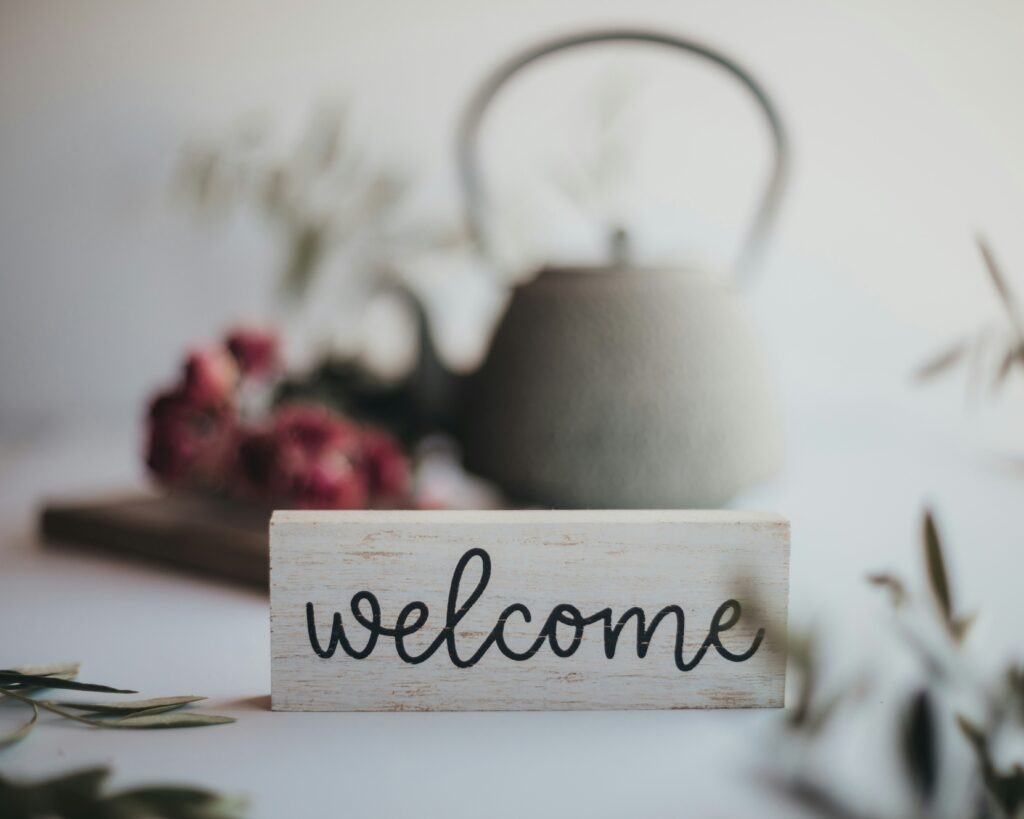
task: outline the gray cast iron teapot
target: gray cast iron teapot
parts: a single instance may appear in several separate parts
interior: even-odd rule
[[[417,378],[431,404],[455,394],[457,408],[452,426],[461,442],[466,468],[497,483],[515,499],[559,507],[656,508],[720,506],[741,489],[770,477],[778,466],[779,442],[772,395],[752,326],[733,282],[701,269],[636,269],[614,264],[605,267],[546,269],[515,290],[480,370],[463,379],[445,378],[428,341]],[[569,36],[530,48],[499,67],[476,92],[464,115],[459,133],[458,160],[471,235],[485,250],[484,197],[477,164],[477,135],[485,110],[495,95],[518,70],[554,52],[601,42],[639,42],[680,49],[711,61],[740,81],[753,96],[766,118],[775,149],[775,164],[734,274],[748,270],[772,222],[785,178],[786,154],[783,130],[775,109],[757,82],[732,60],[701,44],[655,32],[612,30]]]

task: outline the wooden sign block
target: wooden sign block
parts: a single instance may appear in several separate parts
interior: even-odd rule
[[[785,665],[784,634],[788,596],[789,524],[775,514],[726,511],[607,511],[359,512],[275,512],[270,524],[272,709],[320,711],[620,709],[710,707],[778,707],[784,704]]]

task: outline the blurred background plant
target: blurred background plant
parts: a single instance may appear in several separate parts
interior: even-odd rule
[[[279,147],[266,120],[252,116],[241,119],[223,140],[195,141],[184,150],[173,185],[181,200],[199,217],[219,225],[240,212],[258,216],[275,238],[280,254],[272,320],[281,330],[290,359],[311,367],[328,357],[355,360],[367,345],[367,332],[379,337],[398,336],[397,347],[413,345],[409,269],[415,258],[436,250],[463,246],[462,233],[423,217],[409,206],[413,196],[413,176],[397,162],[363,149],[347,105],[335,102],[317,107],[291,149]],[[391,294],[388,326],[367,328],[363,316],[375,298]]]
[[[413,193],[411,175],[390,160],[375,158],[361,146],[347,105],[328,102],[314,111],[292,149],[276,150],[267,121],[253,117],[243,118],[222,141],[195,142],[184,150],[174,183],[181,200],[199,217],[219,225],[238,212],[258,215],[280,245],[279,271],[271,321],[279,341],[277,353],[286,370],[276,384],[275,404],[298,401],[325,406],[338,413],[385,428],[410,445],[432,430],[430,420],[419,417],[410,378],[423,346],[433,347],[432,328],[411,270],[420,256],[446,251],[465,252],[464,234],[422,216],[408,206]],[[382,345],[391,350],[375,356],[373,352]]]
[[[176,784],[157,784],[115,791],[106,788],[113,771],[108,767],[95,767],[39,780],[17,782],[0,776],[0,804],[7,819],[239,819],[248,813],[244,800],[224,796],[206,789]]]
[[[282,247],[278,284],[281,306],[294,309],[307,297],[316,277],[321,274],[330,253],[345,253],[351,277],[366,282],[396,277],[394,257],[414,239],[400,227],[397,218],[410,182],[401,171],[373,166],[354,141],[347,107],[332,103],[315,111],[293,150],[278,155],[269,146],[269,126],[257,118],[244,118],[222,142],[195,143],[185,149],[177,174],[177,189],[200,216],[221,219],[244,207],[254,209],[276,233]]]
[[[155,784],[113,792],[106,787],[113,770],[105,766],[74,771],[42,779],[17,781],[0,776],[0,816],[8,819],[235,819],[247,813],[244,800],[222,795],[208,789],[178,784]],[[206,698],[192,695],[139,700],[91,701],[57,701],[39,698],[39,693],[55,689],[64,692],[85,692],[91,695],[128,694],[137,692],[77,680],[81,663],[65,662],[41,666],[21,666],[0,671],[0,701],[32,709],[32,718],[17,729],[0,737],[0,751],[11,753],[11,746],[25,742],[38,723],[40,709],[95,729],[128,730],[196,727],[233,723],[233,718],[179,710]]]
[[[871,574],[867,581],[887,592],[892,606],[891,630],[878,632],[871,645],[871,657],[849,680],[837,680],[824,660],[827,635],[806,632],[790,634],[790,668],[797,688],[780,732],[772,735],[772,756],[765,775],[769,786],[811,815],[840,819],[903,819],[950,816],[1008,819],[1024,815],[1024,767],[1016,759],[1024,745],[1024,668],[1016,661],[991,675],[983,671],[985,664],[970,656],[966,644],[975,616],[957,610],[940,534],[931,513],[925,513],[922,528],[922,551],[927,591],[919,592],[892,574]],[[870,725],[869,743],[885,742],[867,755],[875,761],[869,786],[851,787],[841,766],[822,761],[865,755],[864,749],[851,747],[861,738],[852,725]],[[894,778],[903,796],[889,803],[879,794],[892,794],[881,784]],[[889,633],[896,636],[896,662],[885,661]],[[902,666],[901,682],[890,680],[894,666]]]
[[[966,338],[960,339],[922,366],[917,373],[918,380],[927,381],[943,374],[962,364],[966,370],[968,399],[974,400],[987,385],[992,395],[999,393],[1010,375],[1015,369],[1024,371],[1024,318],[1021,314],[1019,302],[1006,276],[999,266],[987,241],[979,236],[976,241],[989,279],[1003,309],[1004,314],[1001,319],[991,321]]]

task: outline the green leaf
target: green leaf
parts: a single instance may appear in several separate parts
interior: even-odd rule
[[[935,729],[934,709],[927,690],[922,690],[913,699],[908,709],[904,722],[902,734],[902,746],[904,763],[911,782],[919,799],[926,804],[931,802],[934,797],[937,781],[939,748],[938,743],[938,734]]]
[[[30,703],[33,711],[32,717],[26,722],[13,731],[0,737],[0,749],[7,747],[16,743],[25,738],[34,728],[38,720],[39,712],[38,706],[34,703]]]
[[[961,715],[957,715],[957,722],[961,731],[973,748],[980,766],[983,780],[988,791],[1006,816],[1016,816],[1024,801],[1024,770],[1019,766],[1014,766],[1009,773],[1002,773],[996,768],[990,752],[988,738],[980,728]]]
[[[798,730],[806,730],[811,721],[810,717],[813,704],[816,700],[818,675],[816,643],[813,634],[791,634],[788,644],[789,652],[788,659],[793,668],[794,675],[797,680],[797,692],[794,706],[788,710],[790,726]]]
[[[178,786],[154,786],[123,791],[105,800],[103,806],[109,810],[111,815],[131,817],[146,817],[157,816],[167,819],[234,819],[243,815],[246,807],[245,800],[228,798],[207,790]]]
[[[928,576],[931,588],[945,623],[949,627],[952,623],[952,604],[947,573],[941,543],[931,511],[927,510],[924,517],[923,526],[924,549]]]
[[[173,728],[226,724],[236,722],[235,718],[225,716],[189,713],[155,713],[130,716],[98,723],[104,727],[134,729]]]
[[[915,379],[922,381],[927,380],[940,374],[959,362],[967,352],[969,345],[966,341],[959,341],[951,347],[926,362],[915,371]]]
[[[1013,311],[1015,301],[1014,296],[986,240],[978,236],[976,241],[993,285],[1006,309],[1011,313],[1011,319],[1015,318]]]
[[[109,816],[98,809],[99,792],[110,771],[106,767],[83,770],[49,779],[29,782],[12,782],[0,777],[0,805],[3,809],[3,816],[13,819],[36,819],[40,817],[76,817]]]
[[[897,578],[891,575],[882,573],[872,574],[867,576],[867,581],[873,585],[888,589],[893,606],[898,607],[904,603],[907,597],[906,591],[902,582]]]
[[[958,642],[962,642],[967,635],[977,618],[977,611],[968,615],[953,618],[950,624],[950,629],[954,639]]]
[[[1024,711],[1024,667],[1017,665],[1012,665],[1004,672],[1004,684],[1012,701],[1016,703],[1019,710]]]
[[[80,670],[81,662],[66,662],[62,663],[30,666],[18,666],[10,670],[25,675],[54,677],[67,680],[76,678]]]
[[[1004,354],[999,367],[993,380],[992,387],[992,392],[998,392],[1003,385],[1012,368],[1013,363],[1021,354],[1021,349],[1014,347],[1010,347]]]
[[[7,688],[13,687],[22,688],[46,688],[75,690],[108,693],[138,693],[133,690],[124,690],[102,685],[82,683],[74,680],[63,679],[57,676],[25,674],[13,669],[0,670],[0,687]]]
[[[987,753],[987,742],[984,734],[982,730],[972,722],[962,715],[957,715],[956,719],[958,726],[965,737],[975,750],[984,758]]]
[[[289,238],[288,257],[282,283],[282,292],[295,303],[300,302],[312,283],[326,249],[327,232],[325,226],[319,222],[309,221],[297,227]]]
[[[171,714],[161,713],[166,707],[157,707],[148,712],[144,711],[115,719],[98,719],[93,716],[83,716],[72,712],[51,701],[36,700],[12,690],[0,690],[0,695],[11,697],[39,707],[69,719],[98,728],[165,728],[188,727],[232,723],[236,720],[230,717],[196,714]]]
[[[202,701],[207,698],[200,696],[191,695],[184,696],[122,701],[109,703],[62,701],[46,701],[49,704],[94,714],[126,715],[140,713],[157,713],[161,711],[172,710],[194,702]]]
[[[174,785],[156,785],[111,793],[103,787],[112,772],[107,768],[95,768],[47,779],[25,782],[11,782],[0,777],[0,808],[5,819],[37,819],[41,817],[102,817],[106,819],[238,819],[245,814],[246,803],[242,800],[228,798],[206,789]]]

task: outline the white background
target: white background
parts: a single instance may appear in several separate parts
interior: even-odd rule
[[[134,423],[145,395],[170,376],[184,344],[215,337],[229,321],[265,315],[278,249],[254,220],[233,222],[225,232],[198,223],[171,201],[168,188],[181,147],[189,139],[220,136],[247,114],[262,113],[284,133],[297,129],[320,100],[345,98],[354,104],[364,142],[416,172],[429,210],[458,216],[451,148],[456,114],[483,72],[519,46],[558,32],[609,24],[647,25],[703,39],[740,58],[776,96],[795,146],[794,178],[772,255],[750,297],[780,367],[807,373],[798,381],[814,394],[846,388],[892,400],[909,392],[907,371],[957,333],[1000,314],[971,242],[978,229],[988,234],[1012,279],[1024,282],[1024,47],[1024,7],[1015,2],[650,2],[392,2],[138,3],[97,0],[90,2],[2,3],[0,20],[0,431],[20,436],[66,423]],[[670,195],[687,209],[671,217],[681,236],[679,262],[692,250],[724,263],[767,160],[760,123],[744,98],[721,75],[679,62],[679,112],[692,139],[673,155],[670,137],[656,141],[643,156],[685,174]],[[561,76],[555,66],[524,82],[512,111],[542,136],[555,107],[543,78]],[[959,384],[947,398],[951,417],[960,415]],[[657,117],[647,117],[644,133],[661,133]]]

